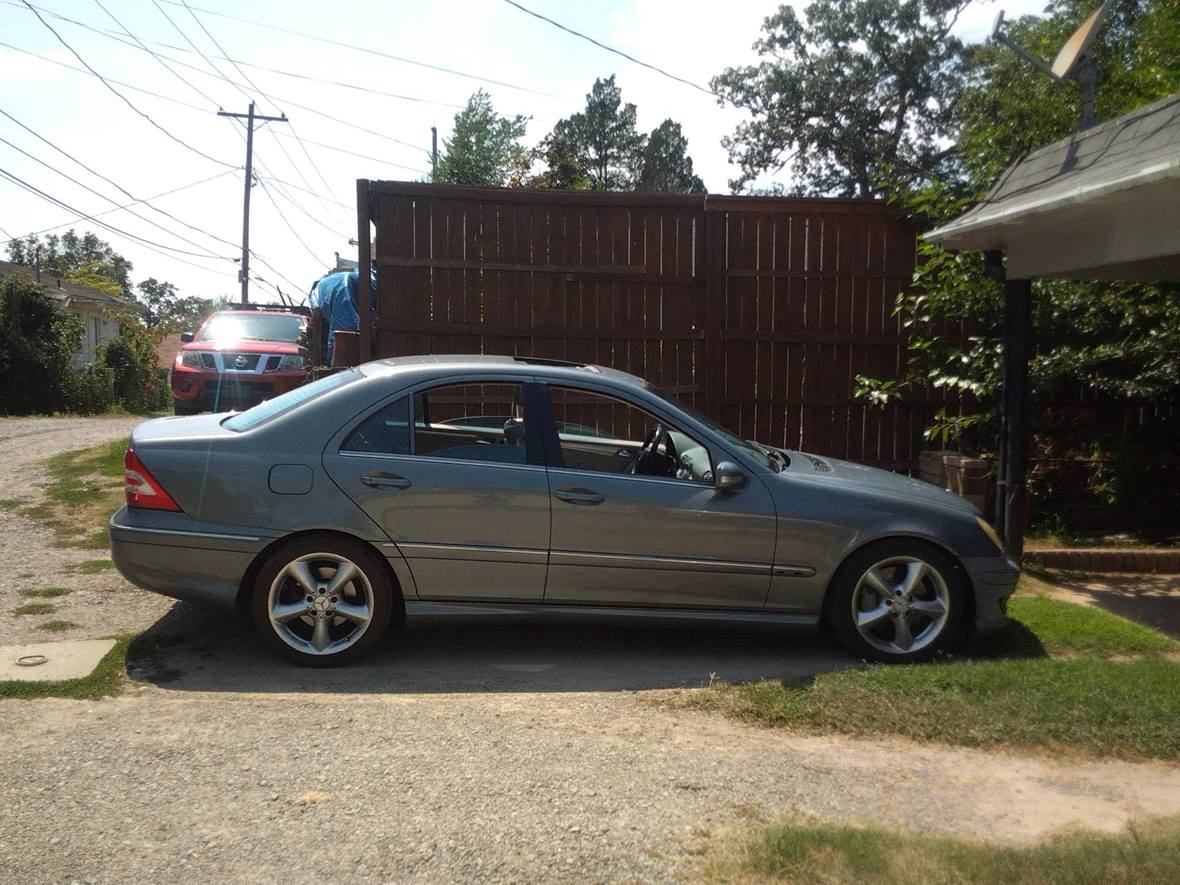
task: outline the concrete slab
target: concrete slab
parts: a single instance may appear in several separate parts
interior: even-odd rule
[[[117,644],[115,639],[79,640],[0,647],[0,681],[45,682],[83,678],[91,674],[100,661]],[[29,666],[17,663],[23,658]],[[35,663],[43,657],[44,662]]]

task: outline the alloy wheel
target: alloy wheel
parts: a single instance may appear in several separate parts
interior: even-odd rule
[[[368,629],[374,614],[374,593],[371,583],[361,568],[348,558],[334,553],[313,553],[300,556],[288,563],[279,571],[270,587],[268,599],[269,620],[274,631],[286,644],[303,653],[320,656],[336,654],[355,644]]]
[[[857,583],[851,599],[853,621],[860,636],[874,648],[891,655],[909,655],[930,646],[941,636],[947,626],[950,609],[950,594],[945,580],[934,566],[919,557],[904,555],[882,560],[866,570]]]

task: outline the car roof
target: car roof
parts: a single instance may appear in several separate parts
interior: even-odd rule
[[[587,376],[605,378],[620,383],[644,388],[648,386],[646,381],[638,376],[612,368],[592,364],[523,356],[470,354],[397,356],[364,364],[358,368],[366,377],[395,375],[427,369],[454,371],[493,371],[527,376],[538,375],[551,379],[565,379],[571,381],[586,380]]]

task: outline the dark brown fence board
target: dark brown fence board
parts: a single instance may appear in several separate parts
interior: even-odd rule
[[[914,469],[924,420],[945,401],[946,392],[932,392],[929,399],[874,408],[853,397],[856,374],[897,377],[907,338],[891,311],[894,298],[913,273],[914,232],[885,206],[871,201],[487,189],[390,182],[367,183],[375,240],[377,317],[372,325],[372,355],[476,352],[528,355],[601,363],[643,375],[745,435],[781,445],[903,469]],[[591,407],[570,403],[571,414]]]

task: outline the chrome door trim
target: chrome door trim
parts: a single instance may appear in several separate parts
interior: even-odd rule
[[[458,560],[465,560],[545,564],[548,558],[548,551],[541,549],[495,547],[489,546],[402,542],[398,544],[383,544],[382,546],[400,549],[406,558]]]
[[[770,563],[759,563],[634,555],[578,552],[552,550],[550,554],[550,564],[556,566],[576,566],[610,568],[655,569],[732,574],[771,575]]]
[[[671,484],[692,487],[702,490],[716,490],[715,484],[667,477],[661,477],[639,474],[618,473],[603,471],[586,470],[564,467],[549,467],[550,475],[566,474],[576,477],[603,477],[648,482]]]
[[[540,471],[546,471],[545,465],[516,464],[468,459],[434,457],[407,453],[396,454],[390,453],[360,452],[344,450],[338,450],[335,454],[340,457],[355,458],[406,459],[411,459],[416,462],[442,464],[457,464],[478,465],[482,467],[517,470]]]

